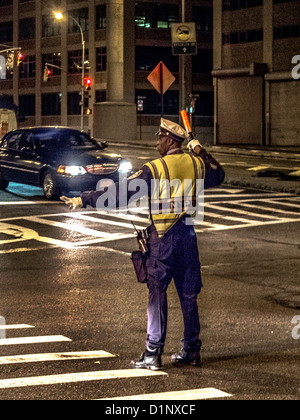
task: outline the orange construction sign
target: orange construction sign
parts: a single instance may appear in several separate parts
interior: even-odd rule
[[[163,95],[169,88],[174,82],[176,80],[174,76],[173,75],[164,64],[163,62],[160,62],[150,74],[147,78],[147,79],[158,92],[158,93]]]

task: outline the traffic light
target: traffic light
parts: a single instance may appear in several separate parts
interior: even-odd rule
[[[52,72],[51,69],[50,69],[46,66],[44,69],[43,81],[46,82],[48,81],[50,76],[51,76]]]
[[[24,55],[20,52],[19,51],[17,58],[17,65],[19,66],[21,63],[24,57]]]
[[[86,77],[88,78],[85,78],[85,87],[88,92],[91,88],[92,83],[92,79],[90,77]]]
[[[87,108],[86,111],[86,115],[92,115],[92,109],[91,108]]]

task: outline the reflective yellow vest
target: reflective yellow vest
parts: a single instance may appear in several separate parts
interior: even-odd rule
[[[186,214],[187,208],[195,204],[197,198],[196,196],[197,180],[204,180],[205,174],[205,166],[203,160],[199,157],[194,157],[186,153],[180,153],[178,154],[171,154],[159,159],[146,163],[151,171],[153,178],[152,191],[150,205],[150,213],[152,221],[156,228],[159,237],[162,237],[182,216]]]

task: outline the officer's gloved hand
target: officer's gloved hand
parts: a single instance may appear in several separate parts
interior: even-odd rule
[[[70,198],[63,196],[59,198],[61,199],[60,200],[64,202],[65,204],[69,206],[69,210],[74,210],[78,208],[82,208],[83,206],[82,200],[81,197],[76,197]]]
[[[195,155],[199,155],[202,148],[202,146],[200,142],[198,140],[194,139],[195,140],[191,140],[187,145],[187,146],[189,152],[193,152]]]

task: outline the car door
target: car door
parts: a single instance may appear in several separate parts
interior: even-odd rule
[[[18,144],[22,135],[22,131],[13,131],[6,136],[3,140],[1,145],[0,158],[0,162],[2,177],[7,181],[13,181],[18,182],[19,177],[18,174],[18,166],[16,163],[15,157],[17,153]]]
[[[26,131],[19,140],[14,158],[15,160],[15,165],[17,169],[17,182],[33,185],[39,185],[39,176],[41,165],[40,155],[38,155],[34,139],[34,135],[31,131]]]

